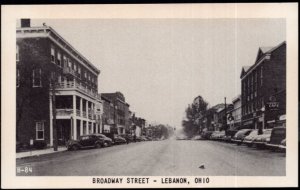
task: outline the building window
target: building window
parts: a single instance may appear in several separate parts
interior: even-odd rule
[[[33,87],[41,87],[42,86],[41,77],[41,69],[34,69],[33,72]]]
[[[17,77],[16,84],[17,82],[17,87],[19,87],[20,83],[20,73],[18,68],[17,71]]]
[[[85,70],[84,75],[84,77],[87,78],[87,74]]]
[[[70,59],[68,59],[68,67],[71,68],[72,68],[72,64]]]
[[[51,62],[55,63],[55,51],[54,47],[51,47]]]
[[[36,140],[44,140],[44,122],[36,122]]]
[[[16,45],[16,61],[19,61],[19,47],[20,46]]]
[[[67,67],[68,65],[68,58],[67,60],[66,56],[63,56],[64,63],[64,67]]]
[[[74,65],[74,71],[77,71],[77,66],[75,62]]]
[[[61,66],[61,55],[59,51],[57,54],[57,65]]]

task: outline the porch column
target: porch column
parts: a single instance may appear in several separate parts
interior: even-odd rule
[[[52,148],[53,144],[53,122],[52,107],[52,97],[50,94],[49,102],[50,116],[50,123],[49,121],[50,125],[50,145]]]
[[[90,122],[86,121],[86,134],[89,134],[89,123]]]
[[[80,135],[83,135],[83,121],[84,120],[80,119]]]
[[[88,100],[86,100],[86,116],[88,119]]]
[[[73,95],[73,139],[76,140],[77,140],[77,121],[76,106],[76,95]]]
[[[95,123],[91,122],[91,132],[93,135],[94,131],[94,124]]]
[[[96,133],[99,133],[98,128],[98,124],[96,122],[95,126],[96,124]]]
[[[79,97],[80,99],[80,116],[83,117],[83,112],[82,114],[83,110],[83,101],[81,97]],[[82,121],[82,120],[81,119],[81,121]],[[81,126],[82,126],[82,125],[81,124]]]

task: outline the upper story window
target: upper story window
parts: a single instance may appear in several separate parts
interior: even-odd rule
[[[44,140],[44,122],[36,122],[36,140]]]
[[[55,63],[55,50],[53,46],[51,48],[51,62]]]
[[[61,66],[61,55],[59,51],[57,54],[57,65]]]
[[[74,65],[74,71],[77,71],[77,66],[75,62]]]
[[[19,61],[19,47],[20,46],[16,45],[16,61]]]
[[[87,74],[85,70],[84,73],[84,77],[87,78]]]
[[[68,60],[66,56],[63,56],[64,63],[64,67],[67,67],[68,65]]]
[[[71,68],[72,68],[72,63],[70,59],[68,59],[68,67]]]
[[[20,83],[20,73],[18,68],[17,71],[17,77],[16,84],[17,82],[16,86],[19,87]]]
[[[33,72],[33,87],[42,87],[41,74],[41,69],[34,69]]]
[[[90,81],[91,76],[90,75],[88,72],[88,80]]]

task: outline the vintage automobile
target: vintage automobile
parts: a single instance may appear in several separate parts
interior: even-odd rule
[[[199,135],[195,135],[197,136],[192,137],[192,140],[201,140],[203,138]]]
[[[237,130],[229,130],[225,132],[225,135],[222,140],[226,142],[231,142],[231,140],[233,137],[237,132]]]
[[[114,138],[114,143],[115,145],[119,144],[123,144],[127,143],[126,139],[118,135],[117,134]]]
[[[259,130],[255,129],[248,134],[250,135],[245,136],[244,141],[243,139],[243,144],[245,144],[249,147],[252,147],[254,140],[258,135],[258,131]]]
[[[210,139],[211,136],[214,131],[203,131],[201,135],[202,139]]]
[[[236,143],[237,145],[241,145],[245,137],[250,134],[250,132],[254,129],[242,129],[240,130],[235,134],[231,140],[231,141]]]
[[[95,135],[91,134],[92,135],[83,135],[79,137],[79,140],[69,140],[66,145],[67,149],[70,150],[76,150],[85,148],[89,148],[94,147],[99,148],[103,146],[104,144],[104,140]]]
[[[214,131],[212,134],[210,139],[215,140],[221,140],[225,135],[225,131]]]
[[[279,146],[279,150],[285,152],[286,150],[286,139],[285,139],[283,140],[282,140]]]
[[[264,148],[266,143],[268,139],[270,139],[271,134],[272,130],[273,129],[265,129],[264,131],[263,129],[263,134],[258,135],[254,140],[253,143],[257,148]]]
[[[272,150],[275,150],[279,148],[280,144],[286,137],[286,128],[284,127],[274,127],[272,130],[271,135],[269,140],[269,142],[267,138],[267,141],[266,146]]]
[[[93,134],[98,137],[98,138],[103,140],[103,146],[106,147],[111,146],[113,143],[112,139],[103,134]]]

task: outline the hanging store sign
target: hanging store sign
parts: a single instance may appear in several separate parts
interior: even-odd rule
[[[271,96],[269,99],[269,100],[266,104],[266,106],[267,110],[274,111],[279,110],[279,103],[276,98],[275,96]]]

